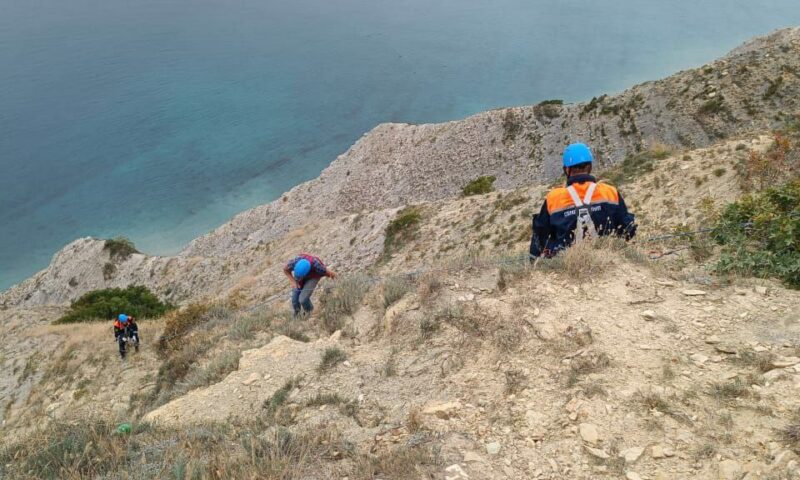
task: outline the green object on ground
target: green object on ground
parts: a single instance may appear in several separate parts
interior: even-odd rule
[[[119,434],[130,434],[132,430],[132,427],[130,423],[123,423],[117,426],[116,432]]]

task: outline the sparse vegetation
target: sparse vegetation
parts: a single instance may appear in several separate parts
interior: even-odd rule
[[[523,128],[519,117],[514,109],[507,109],[504,116],[502,125],[504,130],[503,143],[513,142],[522,131]]]
[[[415,238],[422,218],[422,213],[419,207],[413,206],[408,206],[398,212],[394,219],[388,225],[385,232],[384,251],[384,255],[388,256],[407,242]]]
[[[709,388],[709,395],[718,401],[728,401],[749,395],[749,391],[746,385],[739,379],[733,379],[735,380],[724,382],[712,382]]]
[[[320,393],[306,401],[306,406],[338,405],[346,402],[343,398],[336,393]]]
[[[320,363],[317,370],[320,373],[326,372],[347,359],[346,353],[338,347],[329,347],[323,352]]]
[[[698,113],[702,115],[713,115],[724,111],[728,108],[724,104],[724,99],[721,94],[716,96],[708,100],[701,105],[698,110]]]
[[[800,288],[800,251],[797,247],[800,243],[800,176],[782,186],[768,189],[760,193],[746,196],[725,208],[715,227],[714,239],[722,246],[722,252],[716,267],[719,272],[765,277],[776,277],[782,280],[785,284],[794,288]]]
[[[135,247],[134,243],[130,239],[120,236],[112,239],[105,240],[104,249],[108,251],[111,259],[115,261],[123,261],[128,259],[132,254],[140,253]]]
[[[245,478],[285,479],[314,478],[321,474],[337,477],[341,475],[356,479],[381,478],[388,480],[402,480],[410,473],[427,477],[441,464],[435,449],[421,447],[405,447],[387,450],[377,455],[357,451],[354,446],[333,429],[321,428],[298,434],[283,428],[265,431],[264,421],[258,420],[245,424],[207,424],[178,429],[135,423],[129,435],[118,435],[113,423],[86,419],[72,423],[58,422],[34,433],[25,440],[11,443],[0,448],[0,476],[22,480],[46,478],[109,478],[128,471],[139,472],[147,478],[214,479]],[[343,458],[347,460],[330,471],[325,461]]]
[[[406,277],[392,277],[385,281],[382,286],[383,298],[383,304],[384,308],[387,308],[399,300],[413,289],[411,283]]]
[[[670,149],[663,145],[655,145],[649,150],[632,155],[627,156],[622,163],[611,168],[603,173],[603,177],[612,184],[618,186],[629,182],[642,175],[650,172],[654,170],[656,161],[668,158],[672,153]]]
[[[108,321],[123,313],[139,318],[154,318],[162,315],[175,307],[167,303],[162,302],[145,286],[130,286],[124,289],[116,288],[92,291],[85,294],[71,304],[70,308],[65,315],[53,322],[57,324],[73,323],[85,321]]]
[[[486,194],[494,191],[494,183],[497,177],[493,176],[481,176],[466,184],[462,190],[463,196],[469,196]]]
[[[368,288],[368,283],[366,278],[357,275],[340,278],[336,280],[335,288],[328,290],[321,296],[320,303],[320,318],[324,329],[330,334],[342,329],[345,323],[345,317],[352,315],[359,308]]]

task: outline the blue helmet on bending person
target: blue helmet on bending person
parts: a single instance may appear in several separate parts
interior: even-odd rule
[[[293,275],[295,279],[299,280],[304,278],[310,273],[311,269],[311,263],[306,259],[301,259],[297,261],[293,269]]]
[[[127,323],[128,319],[128,316],[124,314],[119,314],[118,318],[119,322],[123,324]]]

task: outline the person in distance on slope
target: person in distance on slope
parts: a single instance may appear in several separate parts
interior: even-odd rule
[[[594,238],[598,236],[615,235],[628,240],[634,236],[637,228],[633,214],[629,213],[622,197],[614,186],[598,182],[591,174],[593,158],[591,151],[585,144],[578,143],[567,146],[563,155],[563,170],[567,178],[566,186],[556,188],[548,193],[540,212],[533,217],[533,233],[530,246],[530,258],[532,262],[542,256],[549,258],[568,247],[587,238]]]
[[[119,314],[114,323],[114,331],[115,339],[119,345],[119,351],[122,359],[124,360],[126,356],[126,344],[131,342],[137,352],[139,348],[139,343],[138,326],[135,321],[135,319],[124,314]]]
[[[284,273],[289,279],[293,289],[291,300],[295,316],[299,316],[301,312],[301,307],[305,314],[310,314],[313,309],[313,305],[311,301],[311,296],[320,279],[326,277],[331,278],[335,278],[336,274],[325,266],[323,262],[317,257],[309,254],[302,253],[289,261],[283,269]]]

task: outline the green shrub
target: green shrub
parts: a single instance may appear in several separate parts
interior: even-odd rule
[[[708,100],[699,107],[698,113],[705,115],[710,115],[722,112],[727,108],[724,105],[724,98],[720,95],[718,95]]]
[[[130,286],[124,289],[116,288],[99,290],[88,292],[72,303],[68,312],[53,323],[58,324],[97,320],[110,320],[122,312],[135,317],[159,317],[175,307],[167,303],[162,302],[145,286]]]
[[[468,196],[485,194],[494,191],[494,183],[497,177],[493,176],[481,176],[471,181],[465,186],[463,188],[462,192],[464,196]]]
[[[140,253],[135,247],[134,243],[130,239],[120,236],[112,239],[105,240],[104,250],[110,251],[108,252],[112,260],[125,260],[135,253]]]
[[[522,131],[523,127],[521,123],[520,119],[513,109],[507,109],[503,121],[503,126],[504,132],[503,143],[513,142]]]
[[[723,246],[722,253],[716,267],[718,271],[765,277],[777,277],[791,287],[800,288],[800,251],[797,247],[800,241],[800,177],[795,177],[792,181],[782,186],[765,190],[759,193],[745,196],[738,201],[726,207],[716,225],[715,240]]]
[[[386,229],[384,245],[384,254],[388,255],[394,250],[415,237],[422,217],[421,210],[415,206],[408,206],[398,212],[396,216],[388,225]]]

